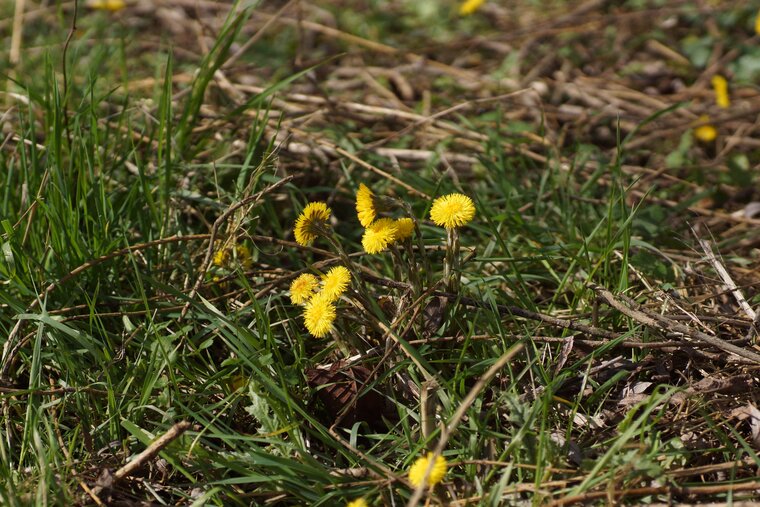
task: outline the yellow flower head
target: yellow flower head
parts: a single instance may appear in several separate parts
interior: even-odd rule
[[[364,498],[359,498],[346,504],[346,507],[368,507],[368,504]]]
[[[754,29],[755,27],[755,33],[758,35],[760,35],[760,10],[759,10],[756,16],[755,20],[755,24]]]
[[[212,262],[214,266],[221,267],[229,267],[233,259],[231,255],[232,252],[231,247],[223,247],[220,241],[218,244],[218,249],[215,251]],[[235,246],[235,258],[242,268],[249,269],[252,264],[251,254],[249,248],[242,244]]]
[[[367,186],[362,183],[360,185],[356,195],[356,208],[359,221],[363,227],[368,227],[374,221],[377,216],[377,211],[374,199],[374,194]]]
[[[307,303],[303,315],[305,325],[309,333],[315,337],[320,338],[325,336],[332,330],[334,321],[336,317],[336,307],[324,293],[317,293]]]
[[[229,250],[225,248],[221,248],[216,250],[214,254],[213,261],[213,265],[220,267],[224,267],[227,263],[229,259]]]
[[[322,288],[321,292],[331,301],[337,300],[347,289],[351,279],[350,271],[345,266],[337,266],[330,269],[322,278]]]
[[[330,215],[331,211],[324,202],[312,202],[307,205],[296,221],[294,231],[295,238],[297,243],[302,246],[308,246],[321,234],[322,230],[326,225]]]
[[[724,76],[718,75],[714,75],[711,80],[712,85],[714,90],[716,102],[719,107],[724,109],[730,107],[730,99],[728,91],[728,85],[727,81]]]
[[[298,277],[291,283],[290,290],[290,296],[292,304],[302,304],[307,302],[315,294],[315,290],[318,286],[318,278],[312,274],[304,273]]]
[[[121,10],[126,7],[126,2],[123,0],[88,0],[86,4],[89,8],[93,9],[106,10],[113,12]]]
[[[699,141],[707,143],[714,141],[717,137],[717,129],[713,125],[709,124],[709,118],[707,115],[703,115],[699,118],[699,122],[703,124],[695,128],[694,135]]]
[[[252,259],[250,249],[246,245],[240,244],[235,247],[235,251],[237,260],[241,266],[245,269],[249,269],[252,264]]]
[[[449,229],[463,226],[472,220],[475,214],[475,207],[473,201],[468,197],[462,194],[456,193],[439,197],[434,200],[430,213],[430,217],[434,223],[445,228]]]
[[[401,218],[394,221],[397,228],[397,232],[395,238],[396,240],[401,241],[411,236],[414,230],[414,223],[413,219],[409,218]]]
[[[418,458],[409,470],[409,481],[416,487],[422,483],[434,453],[429,452],[426,456]],[[431,487],[440,482],[446,474],[447,468],[447,462],[445,458],[439,455],[436,458],[426,482]]]
[[[485,2],[485,0],[466,0],[460,5],[459,12],[460,16],[466,16],[472,14],[478,10]]]
[[[398,228],[394,220],[389,218],[381,218],[366,228],[362,240],[362,246],[367,253],[373,254],[381,252],[387,249],[389,245],[395,241]]]

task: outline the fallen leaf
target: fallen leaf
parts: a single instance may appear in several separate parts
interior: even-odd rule
[[[312,368],[305,371],[309,386],[315,389],[317,396],[326,408],[332,423],[344,427],[351,427],[355,422],[360,421],[368,423],[373,429],[384,429],[386,425],[382,417],[385,413],[385,399],[375,390],[364,391],[365,387],[370,381],[371,371],[365,367],[360,365],[346,366],[344,361],[338,361],[327,368],[323,367]]]

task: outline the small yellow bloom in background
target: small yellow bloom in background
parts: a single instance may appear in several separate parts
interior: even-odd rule
[[[703,115],[699,118],[698,122],[703,124],[694,129],[694,135],[699,141],[707,143],[714,141],[717,137],[717,129],[712,125],[707,122],[711,121],[707,115]]]
[[[485,0],[466,0],[459,6],[459,15],[464,16],[470,15],[477,11],[485,2]]]
[[[360,498],[355,500],[354,500],[345,505],[347,506],[345,507],[368,507],[368,504],[364,498]]]
[[[425,457],[418,458],[409,470],[409,481],[416,487],[420,485],[425,477],[428,467],[433,456],[433,452],[429,452]],[[445,458],[438,455],[427,478],[427,484],[431,487],[440,482],[445,476],[447,469],[447,462]]]
[[[362,245],[365,251],[370,254],[378,253],[387,249],[389,245],[395,241],[398,228],[394,220],[389,218],[381,218],[366,228],[362,240]]]
[[[303,315],[305,325],[309,333],[315,337],[320,338],[325,336],[332,330],[334,321],[336,317],[336,307],[324,293],[318,293],[311,298],[306,305]]]
[[[215,251],[212,262],[214,266],[228,268],[233,260],[231,253],[231,247],[223,247],[221,242],[217,242],[218,250]],[[252,261],[250,250],[247,246],[240,244],[235,246],[235,259],[243,268],[247,269],[251,267]]]
[[[724,76],[718,75],[714,75],[711,80],[715,95],[715,99],[718,106],[725,109],[730,107],[730,99],[728,91],[728,85],[727,81]]]
[[[322,288],[321,293],[331,301],[337,300],[347,289],[351,279],[350,271],[345,266],[337,266],[330,269],[322,278]]]
[[[759,10],[756,16],[755,21],[755,33],[758,35],[760,35],[760,10]]]
[[[114,12],[124,9],[126,6],[126,2],[123,0],[89,0],[85,3],[88,8],[100,10],[106,10]]]
[[[237,390],[244,387],[248,386],[248,378],[242,375],[235,375],[230,381],[230,386],[233,390]]]
[[[362,183],[360,185],[356,195],[356,208],[359,221],[363,227],[369,227],[377,216],[377,210],[375,209],[374,196],[373,192],[368,187]]]
[[[235,247],[235,249],[237,260],[243,268],[248,269],[252,266],[252,259],[250,249],[246,245],[240,244]]]
[[[475,212],[475,207],[473,201],[468,197],[462,194],[455,193],[439,197],[434,200],[430,213],[430,217],[433,222],[438,225],[448,229],[460,227],[468,223],[474,218]]]
[[[293,304],[302,304],[307,302],[315,294],[315,290],[319,284],[317,277],[312,274],[304,273],[298,277],[291,283],[290,290],[290,299]]]
[[[295,238],[297,243],[302,246],[308,246],[317,238],[320,233],[322,228],[325,227],[329,218],[331,211],[324,202],[312,202],[307,205],[296,221],[294,229]]]
[[[414,221],[410,218],[406,217],[395,220],[397,231],[395,239],[399,241],[403,240],[409,237],[413,234],[414,228]]]
[[[214,253],[213,261],[213,265],[220,267],[224,267],[227,263],[229,259],[229,250],[225,248],[221,248]]]
[[[695,137],[700,141],[705,142],[710,142],[714,141],[717,137],[717,130],[714,126],[710,125],[703,125],[696,128],[694,132]]]

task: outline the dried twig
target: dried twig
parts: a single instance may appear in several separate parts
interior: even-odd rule
[[[756,364],[760,364],[760,354],[737,346],[720,339],[690,328],[669,318],[664,317],[641,306],[631,299],[621,296],[625,303],[618,301],[612,293],[603,287],[591,285],[591,288],[611,306],[627,316],[648,327],[659,329],[669,332],[674,332],[708,344],[719,349],[746,359]]]
[[[700,245],[707,257],[707,259],[713,267],[725,285],[732,294],[741,308],[748,317],[753,321],[757,318],[757,314],[750,306],[726,269],[716,257],[709,242],[703,239],[698,239]]]
[[[187,421],[182,421],[172,426],[166,433],[155,440],[146,449],[136,456],[130,462],[123,466],[114,473],[112,478],[115,483],[131,475],[151,460],[167,446],[173,441],[183,434],[192,425]],[[96,496],[100,494],[104,488],[100,484],[92,488],[92,493]]]

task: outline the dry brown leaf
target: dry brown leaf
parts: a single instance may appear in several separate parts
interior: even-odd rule
[[[345,366],[343,360],[332,364],[329,368],[313,368],[305,370],[309,386],[316,390],[317,396],[326,408],[331,420],[331,424],[349,427],[358,421],[367,422],[372,428],[384,428],[383,417],[385,410],[385,398],[373,390],[362,393],[365,387],[370,380],[371,371],[362,365]]]

